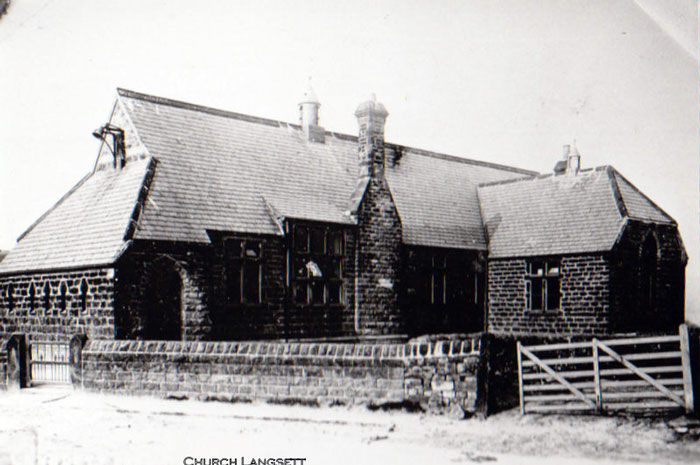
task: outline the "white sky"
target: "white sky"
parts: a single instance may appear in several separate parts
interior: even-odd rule
[[[697,6],[694,0],[468,1],[205,1],[13,0],[6,16],[0,18],[0,217],[0,249],[12,248],[18,235],[92,168],[99,144],[90,132],[107,120],[118,86],[134,90],[253,115],[297,122],[297,104],[310,75],[322,104],[320,124],[333,131],[356,133],[355,106],[373,91],[388,109],[387,138],[390,142],[547,172],[561,155],[561,146],[576,139],[584,167],[611,164],[678,221],[691,260],[686,272],[688,317],[700,322],[698,196],[698,75]]]

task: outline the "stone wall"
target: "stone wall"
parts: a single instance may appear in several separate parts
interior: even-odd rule
[[[100,268],[75,271],[51,272],[5,276],[0,277],[0,338],[5,338],[12,334],[25,334],[30,342],[35,340],[48,341],[66,341],[75,333],[87,334],[90,338],[109,339],[114,338],[114,270],[110,268]]]
[[[289,402],[313,405],[363,404],[379,406],[411,403],[436,411],[459,411],[474,412],[477,407],[477,374],[480,363],[480,338],[405,344],[276,343],[268,342],[236,342],[122,341],[89,340],[82,351],[81,385],[87,390],[210,400]]]
[[[601,254],[562,256],[560,274],[561,303],[558,309],[545,311],[527,310],[526,305],[526,286],[527,260],[523,258],[515,259],[491,260],[488,266],[488,296],[489,300],[488,323],[488,330],[496,333],[534,335],[553,335],[562,336],[588,334],[606,334],[612,331],[609,323],[610,305],[610,269],[607,257]]]

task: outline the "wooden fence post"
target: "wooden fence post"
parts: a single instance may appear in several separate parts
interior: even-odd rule
[[[518,366],[519,388],[519,392],[520,410],[522,415],[526,414],[525,413],[524,396],[523,382],[522,363],[521,345],[520,341],[517,341],[517,358]]]
[[[597,410],[602,413],[603,407],[602,390],[601,386],[600,367],[598,344],[598,340],[595,338],[593,338],[592,343],[593,358],[594,376],[594,384]]]
[[[694,409],[692,373],[691,367],[692,365],[689,331],[687,324],[681,324],[679,328],[682,365],[684,394],[685,400],[685,407],[686,413],[692,413]]]

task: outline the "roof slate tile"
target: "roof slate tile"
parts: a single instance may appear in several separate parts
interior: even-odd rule
[[[0,264],[0,274],[22,271],[110,264],[117,258],[124,244],[124,237],[147,172],[152,163],[150,159],[129,162],[121,171],[109,170],[100,170],[86,177],[81,183],[50,210],[28,231]]]

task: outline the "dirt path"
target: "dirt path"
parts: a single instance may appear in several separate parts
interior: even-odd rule
[[[655,422],[615,418],[538,416],[522,416],[513,411],[487,418],[457,421],[446,418],[401,412],[370,412],[361,408],[317,408],[260,404],[225,404],[95,395],[65,389],[41,388],[0,394],[0,464],[191,464],[216,465],[212,460],[196,462],[200,459],[235,458],[238,465],[264,465],[267,458],[301,459],[286,465],[351,464],[441,464],[464,463],[534,464],[585,463],[700,463],[700,443],[697,439],[681,438],[661,420]],[[231,465],[232,461],[223,461],[218,465]]]

